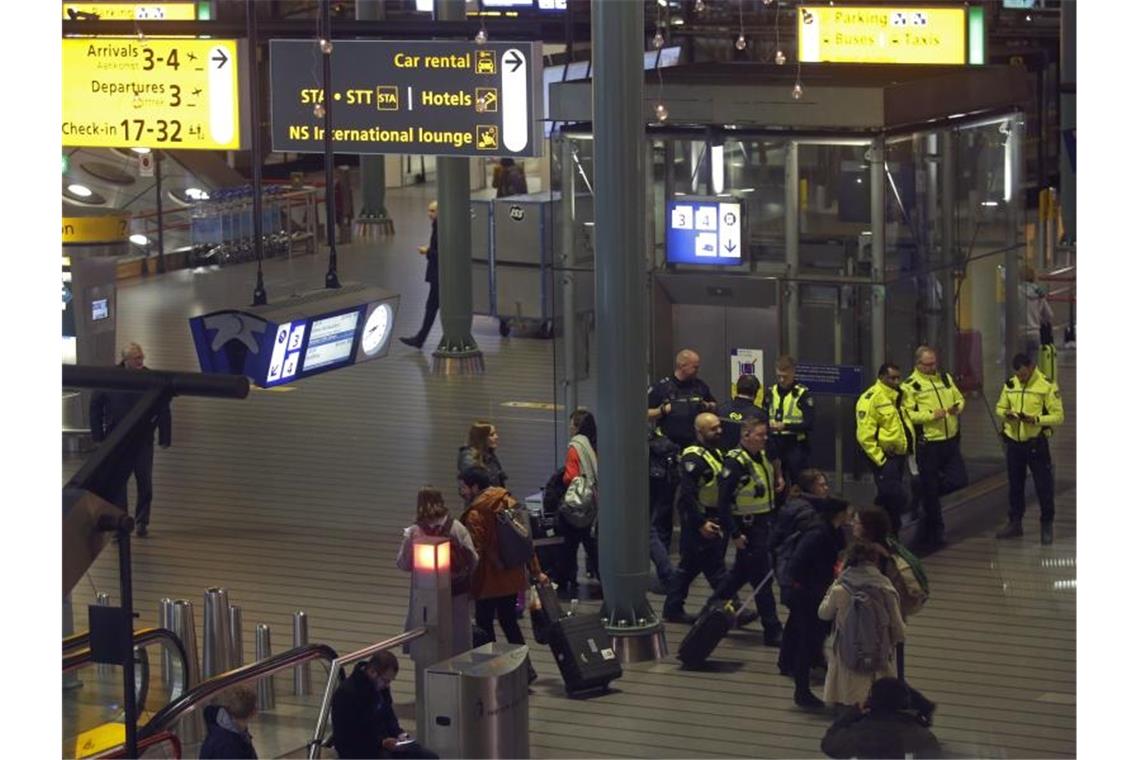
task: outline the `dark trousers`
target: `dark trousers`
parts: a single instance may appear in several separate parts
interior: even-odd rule
[[[774,439],[776,453],[780,459],[783,476],[786,483],[790,485],[796,483],[800,472],[808,466],[810,451],[807,441],[799,441],[795,435],[775,434]]]
[[[668,553],[672,541],[674,517],[674,501],[677,485],[672,478],[650,478],[650,502],[651,508],[650,527]]]
[[[758,515],[742,532],[748,540],[744,550],[738,550],[732,568],[715,588],[713,596],[715,600],[726,601],[733,598],[747,582],[756,592],[757,609],[764,629],[770,632],[780,630],[781,626],[772,589],[772,579],[768,577],[771,567],[770,555],[767,546],[771,517]]]
[[[888,513],[891,519],[892,533],[897,534],[902,524],[902,516],[906,509],[908,501],[907,493],[904,488],[904,474],[907,468],[906,455],[888,455],[884,465],[875,469],[874,478],[877,489],[875,503],[883,507]]]
[[[798,595],[790,600],[788,604],[790,611],[781,647],[780,661],[788,664],[795,680],[796,693],[810,692],[810,672],[813,664],[818,656],[830,630],[830,622],[818,619],[818,607],[823,598],[803,598]]]
[[[389,751],[384,749],[382,757],[404,760],[429,760],[438,759],[439,755],[432,751],[424,747],[417,742]]]
[[[427,301],[425,307],[425,313],[423,322],[421,328],[414,338],[417,343],[424,343],[436,319],[439,307],[439,287],[438,280],[431,282]]]
[[[137,526],[146,526],[149,522],[153,491],[153,482],[152,473],[153,469],[154,445],[145,443],[138,450],[131,470],[136,481],[137,497],[134,518]],[[128,478],[122,482],[121,488],[117,493],[113,503],[126,511],[128,510]]]
[[[516,594],[502,596],[475,600],[475,616],[476,626],[486,632],[491,642],[496,640],[494,622],[496,617],[507,641],[513,644],[526,644],[518,620],[516,612]],[[529,673],[533,674],[534,670],[528,654],[526,664]]]
[[[711,587],[715,589],[719,588],[726,574],[724,556],[727,545],[726,539],[722,537],[707,539],[700,535],[697,525],[684,525],[681,530],[680,551],[680,561],[671,578],[664,606],[664,614],[668,616],[681,614],[690,585],[697,576],[703,574]]]
[[[1020,521],[1025,513],[1025,483],[1027,466],[1032,474],[1037,496],[1040,504],[1042,524],[1052,524],[1054,517],[1054,481],[1052,463],[1047,439],[1043,436],[1024,443],[1005,440],[1008,479],[1009,483],[1009,517],[1011,521]]]
[[[560,586],[577,581],[578,569],[578,550],[580,545],[584,546],[586,554],[586,571],[596,577],[598,576],[598,555],[597,538],[593,533],[592,528],[577,528],[565,520],[561,513],[557,515],[557,532],[563,539],[563,543],[559,548],[558,559],[554,572],[555,580]]]
[[[926,531],[928,536],[934,537],[941,534],[944,528],[940,499],[941,495],[951,493],[964,487],[968,480],[964,462],[960,450],[959,437],[948,440],[923,442],[919,444],[916,453],[921,489]]]

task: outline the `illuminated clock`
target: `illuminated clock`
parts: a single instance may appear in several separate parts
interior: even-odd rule
[[[390,306],[385,303],[380,303],[370,314],[364,326],[361,341],[361,348],[366,355],[373,356],[384,346],[389,336],[392,326],[392,312]]]

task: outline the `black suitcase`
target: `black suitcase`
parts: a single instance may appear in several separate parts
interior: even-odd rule
[[[686,666],[698,666],[704,663],[733,626],[735,619],[730,602],[707,606],[701,613],[684,638],[678,651],[678,659]]]
[[[550,647],[562,676],[567,693],[573,695],[592,690],[606,688],[611,681],[622,676],[622,669],[616,653],[613,649],[611,640],[598,615],[585,614],[562,618],[551,624],[548,630]]]
[[[549,643],[549,632],[551,625],[564,617],[560,602],[558,598],[556,589],[551,585],[536,585],[535,587],[540,607],[530,609],[530,614],[533,635],[537,643],[545,645]]]

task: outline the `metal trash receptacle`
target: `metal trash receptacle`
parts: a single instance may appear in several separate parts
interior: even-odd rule
[[[417,729],[424,745],[443,757],[484,758],[529,758],[529,707],[527,674],[525,666],[528,649],[525,645],[494,642],[468,651],[429,667],[425,672],[425,695],[428,725]]]

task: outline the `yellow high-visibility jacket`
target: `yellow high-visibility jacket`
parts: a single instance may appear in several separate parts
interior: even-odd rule
[[[883,466],[888,455],[905,455],[913,452],[914,434],[913,424],[903,403],[902,393],[891,388],[879,379],[875,384],[861,395],[856,405],[856,433],[859,444],[877,466]]]
[[[1023,385],[1015,374],[1003,385],[996,407],[996,413],[1003,423],[1002,434],[1013,441],[1025,442],[1041,435],[1051,436],[1053,427],[1064,423],[1064,412],[1060,389],[1057,384],[1049,381],[1039,369],[1035,369],[1028,382]],[[1021,420],[1008,420],[1005,416],[1008,412],[1023,413],[1036,421],[1028,422]]]
[[[959,421],[957,416],[948,414],[941,419],[934,419],[935,411],[941,409],[948,410],[957,403],[960,411],[965,407],[964,397],[949,374],[944,372],[933,375],[926,375],[916,370],[900,385],[904,396],[904,404],[913,423],[923,439],[930,441],[940,441],[954,439],[959,433]]]

